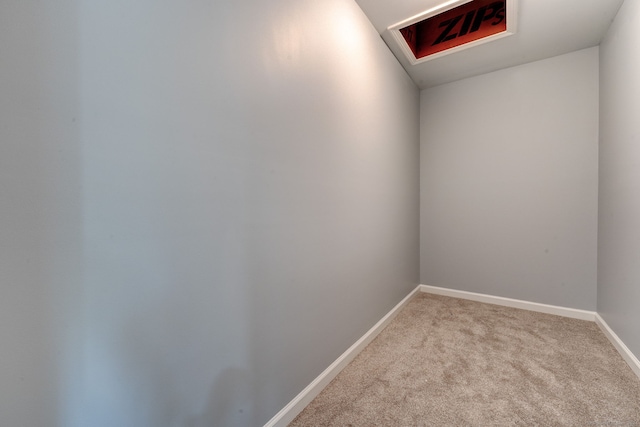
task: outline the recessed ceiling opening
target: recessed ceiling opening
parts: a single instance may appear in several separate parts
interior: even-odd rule
[[[515,6],[515,0],[463,0],[455,2],[458,6],[447,10],[429,11],[395,25],[389,28],[405,52],[409,60],[414,64],[463,49],[515,33],[515,16],[512,10]]]

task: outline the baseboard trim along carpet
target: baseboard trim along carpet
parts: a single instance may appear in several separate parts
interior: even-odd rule
[[[596,317],[596,313],[592,311],[581,310],[519,300],[476,293],[450,289],[426,285],[420,285],[420,290],[423,292],[486,303],[538,312],[583,320],[595,321]]]
[[[503,306],[595,322],[640,380],[640,362],[600,316],[597,312],[562,307],[525,301],[470,292],[425,285],[419,285],[355,343],[347,350],[264,426],[265,427],[285,427],[345,368],[393,319],[417,292],[423,292]]]
[[[286,427],[348,364],[389,324],[415,294],[421,291],[419,285],[368,331],[355,343],[348,349],[310,384],[268,422],[263,427]]]
[[[640,379],[640,362],[624,343],[602,318],[599,314],[596,314],[595,322],[631,368]]]

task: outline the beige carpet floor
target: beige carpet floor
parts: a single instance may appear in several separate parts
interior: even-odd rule
[[[412,299],[385,330],[346,367],[290,425],[294,427],[311,426],[538,426],[623,427],[640,426],[640,381],[599,329],[596,323],[452,298],[420,293]]]

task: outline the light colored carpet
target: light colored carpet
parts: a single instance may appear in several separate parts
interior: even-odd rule
[[[330,385],[289,425],[293,427],[312,426],[538,426],[623,427],[640,426],[640,381],[594,323],[453,298],[420,293],[411,300],[388,327],[339,374]]]

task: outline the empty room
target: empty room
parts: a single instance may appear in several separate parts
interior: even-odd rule
[[[638,426],[640,415],[640,0],[298,0],[178,1],[0,0],[0,317],[0,425],[38,427],[161,427],[359,425],[547,425]]]

